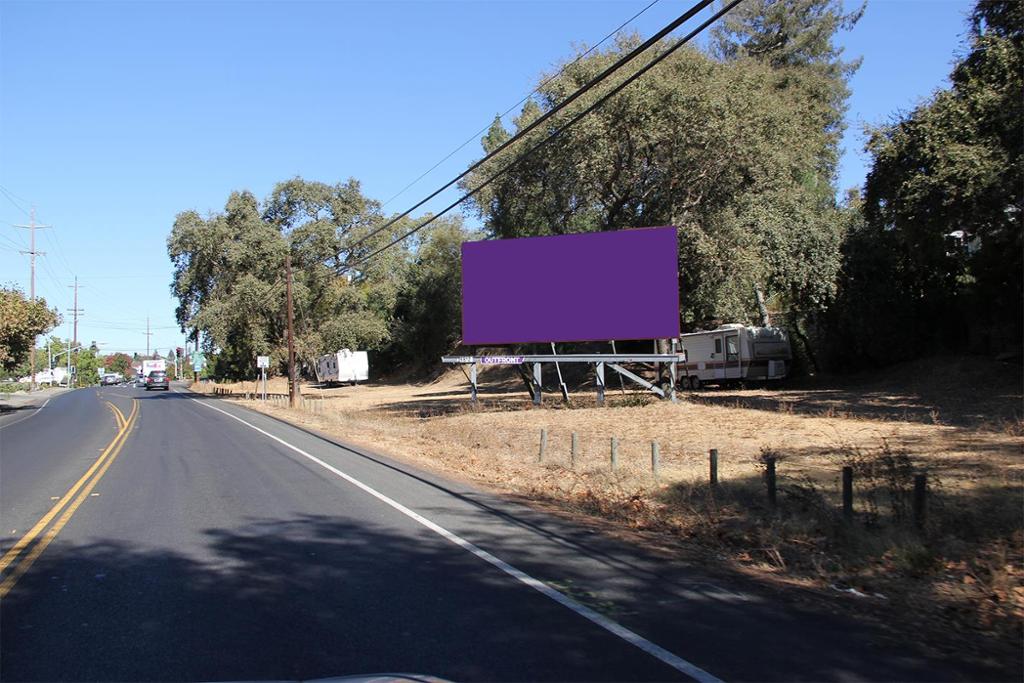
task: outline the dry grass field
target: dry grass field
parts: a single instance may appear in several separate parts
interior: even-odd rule
[[[1004,645],[1019,641],[1024,613],[1024,536],[1022,520],[1024,470],[1020,367],[969,359],[946,358],[913,363],[870,376],[790,385],[783,389],[721,389],[682,394],[676,404],[620,389],[611,379],[607,407],[596,407],[590,387],[578,386],[565,406],[557,392],[545,394],[545,407],[535,409],[519,380],[496,368],[481,374],[481,405],[470,406],[466,379],[456,370],[424,384],[388,383],[330,388],[303,386],[304,408],[292,410],[279,403],[248,401],[248,405],[434,470],[577,515],[690,552],[702,552],[769,581],[854,591],[897,611],[911,608],[927,629],[948,622]],[[924,528],[918,529],[910,510],[913,476],[920,471],[928,474],[929,498]],[[855,519],[848,523],[839,512],[841,469],[845,464],[854,467]],[[767,456],[777,459],[778,506],[768,506],[763,476]],[[720,486],[708,484],[708,451],[718,450]],[[215,387],[233,394],[256,391],[252,382]],[[652,471],[651,441],[658,443],[660,459],[657,475]],[[285,392],[284,380],[270,380],[270,392]],[[611,439],[617,439],[617,466],[611,467]],[[540,459],[541,429],[547,431],[546,451]],[[193,388],[206,393],[216,388],[208,383]],[[577,457],[572,457],[572,433],[577,435]]]

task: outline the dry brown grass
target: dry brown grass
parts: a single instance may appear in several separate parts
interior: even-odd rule
[[[456,370],[429,384],[389,384],[323,389],[303,387],[310,404],[301,410],[249,402],[251,406],[432,469],[628,526],[691,541],[752,571],[823,586],[851,586],[867,594],[883,593],[916,612],[1009,639],[1019,638],[1024,617],[1024,539],[1020,509],[1024,498],[1019,385],[986,377],[983,386],[959,387],[955,399],[930,386],[901,390],[890,382],[768,390],[712,390],[686,396],[677,404],[653,400],[641,394],[609,391],[609,407],[598,408],[585,390],[574,395],[569,408],[560,404],[557,394],[546,394],[546,407],[536,410],[513,378],[494,370],[484,374],[480,407],[470,407],[464,378]],[[910,475],[927,470],[932,494],[928,528],[918,532],[908,517]],[[838,515],[840,468],[847,463],[856,467],[857,522],[849,526]],[[759,462],[765,450],[779,454],[780,507],[772,511],[765,504]],[[708,488],[708,450],[718,448],[720,488]],[[661,467],[656,481],[651,471],[651,441],[660,445]],[[254,382],[220,386],[234,392],[254,392]],[[618,439],[618,468],[611,471],[610,439]],[[544,462],[537,462],[541,429],[548,434]],[[571,433],[578,434],[579,453],[571,463]],[[284,380],[271,380],[270,392],[285,392]]]

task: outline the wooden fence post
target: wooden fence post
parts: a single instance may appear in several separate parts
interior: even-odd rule
[[[765,459],[766,467],[766,475],[767,495],[769,504],[774,507],[777,502],[776,479],[776,457],[770,456]]]
[[[652,473],[656,483],[659,477],[660,459],[660,449],[657,442],[651,441],[651,463]]]
[[[842,469],[842,513],[845,520],[850,521],[853,519],[853,470],[852,466],[844,466]]]
[[[546,449],[547,445],[548,434],[546,429],[542,428],[540,434],[540,443],[537,462],[541,463],[543,462]]]
[[[618,461],[618,441],[616,437],[611,437],[610,444],[610,462],[611,470],[614,471],[616,469]]]
[[[927,496],[927,473],[919,473],[914,476],[913,512],[915,526],[920,530],[924,530],[927,512],[927,506],[926,502]]]
[[[571,468],[575,468],[578,452],[578,436],[577,432],[572,432],[571,449]]]
[[[718,485],[718,453],[717,449],[710,449],[709,454],[709,476],[710,486],[713,488]]]

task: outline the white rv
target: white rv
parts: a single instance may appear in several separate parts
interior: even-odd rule
[[[368,362],[367,351],[352,351],[348,349],[342,349],[335,353],[322,356],[317,359],[316,372],[318,381],[322,383],[341,382],[355,382],[368,380]]]
[[[679,335],[686,360],[679,366],[680,386],[698,390],[705,383],[725,384],[730,382],[775,380],[784,378],[788,371],[792,357],[789,339],[784,331],[775,327],[756,327],[739,324],[726,324],[712,330]]]

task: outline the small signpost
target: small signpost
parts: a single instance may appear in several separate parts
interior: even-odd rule
[[[257,367],[261,370],[262,390],[262,400],[266,401],[267,395],[267,384],[266,371],[269,366],[270,360],[270,356],[257,356]]]
[[[198,376],[203,370],[206,363],[204,353],[197,351],[192,353],[191,361],[193,370],[195,374],[195,379],[198,380]]]

